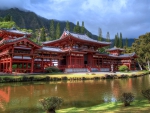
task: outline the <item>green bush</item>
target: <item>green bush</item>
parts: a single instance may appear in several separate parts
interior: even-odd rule
[[[59,72],[61,71],[57,68],[58,67],[53,66],[49,67],[48,67],[44,70],[48,73]]]
[[[17,67],[16,63],[15,65],[14,63],[12,66],[13,69],[16,69]]]
[[[128,71],[128,69],[129,71],[128,66],[124,65],[120,66],[119,66],[118,70],[124,72],[124,71]]]
[[[147,99],[150,101],[150,89],[146,89],[148,90],[142,90],[142,95]]]
[[[63,102],[63,99],[60,97],[46,97],[48,98],[40,99],[39,101],[43,108],[43,109],[49,113],[55,113],[55,110],[61,106]]]
[[[124,104],[124,106],[130,106],[130,103],[134,101],[134,95],[131,93],[123,93],[121,97],[121,100]]]

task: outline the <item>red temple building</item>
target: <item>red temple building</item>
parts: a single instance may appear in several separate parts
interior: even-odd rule
[[[118,70],[118,66],[123,65],[123,64],[128,66],[130,70],[135,70],[135,58],[137,58],[136,54],[135,53],[129,54],[121,54],[124,50],[116,47],[106,50],[110,54],[103,54],[98,51],[98,48],[102,48],[103,47],[108,46],[112,43],[108,42],[104,42],[95,40],[90,38],[86,35],[84,34],[80,34],[72,33],[66,30],[64,30],[64,31],[60,38],[56,40],[44,42],[42,46],[37,45],[37,44],[30,40],[31,34],[19,31],[13,28],[14,29],[1,29],[0,32],[0,36],[2,39],[0,42],[0,72],[13,73],[11,72],[24,73],[29,73],[44,72],[46,67],[54,66],[58,66],[57,67],[65,72],[77,72],[98,71],[112,71],[112,70],[116,71]]]

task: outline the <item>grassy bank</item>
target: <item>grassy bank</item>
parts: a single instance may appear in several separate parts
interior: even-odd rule
[[[127,107],[125,107],[124,108],[123,103],[119,102],[109,103],[100,104],[95,106],[90,107],[78,108],[74,107],[63,109],[57,110],[57,113],[150,113],[150,104],[148,100],[135,100],[132,104],[131,102],[131,106]]]
[[[105,79],[116,79],[121,78],[136,77],[143,76],[149,74],[149,72],[147,71],[138,71],[136,72],[129,72],[125,73],[121,72],[112,73],[108,72],[99,72],[83,73],[61,73],[47,74],[31,75],[32,74],[14,75],[1,75],[0,78],[0,82],[20,82],[37,81],[52,81],[69,80],[88,80]]]

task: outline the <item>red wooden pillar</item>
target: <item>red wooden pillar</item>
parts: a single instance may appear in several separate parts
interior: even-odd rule
[[[10,70],[9,72],[12,73],[12,58],[10,58],[10,68],[9,66]]]
[[[28,63],[26,63],[26,71],[28,74]]]
[[[131,64],[129,62],[129,70],[131,70]]]
[[[31,63],[31,73],[33,73],[34,65],[34,58],[32,56]]]
[[[7,58],[6,65],[6,74],[8,71],[8,65],[9,67],[8,63],[8,59]]]
[[[31,63],[31,72],[29,73],[33,73],[34,67],[34,56],[32,56]],[[31,54],[35,53],[34,52],[34,48],[31,49]]]
[[[1,71],[1,60],[0,62],[0,73]]]
[[[6,74],[6,60],[4,64],[5,64],[5,68],[4,71]]]
[[[71,68],[71,55],[70,53],[69,60],[69,64]]]
[[[44,68],[43,61],[43,57],[42,59],[41,65],[42,71],[43,72],[44,72]]]

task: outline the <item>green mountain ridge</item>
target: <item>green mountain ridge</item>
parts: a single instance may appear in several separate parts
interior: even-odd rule
[[[47,19],[36,14],[36,13],[26,10],[24,10],[24,11],[17,8],[12,8],[10,9],[4,10],[0,10],[0,17],[6,17],[4,16],[8,15],[12,16],[12,20],[15,21],[17,26],[23,29],[25,28],[26,29],[31,29],[33,30],[38,29],[43,27],[44,26],[49,32],[50,24],[51,19]],[[56,26],[58,22],[60,25],[60,29],[61,33],[63,32],[65,27],[66,27],[66,23],[67,19],[66,21],[55,20],[54,18],[54,25],[56,30]],[[96,40],[97,40],[98,36],[96,35],[94,35],[89,31],[85,28],[85,34],[89,34],[90,37]],[[70,31],[72,32],[74,27],[77,26],[74,23],[70,22],[69,21],[70,25]],[[129,46],[131,46],[134,40],[135,39],[128,39]],[[114,42],[114,39],[111,39],[112,43]]]

